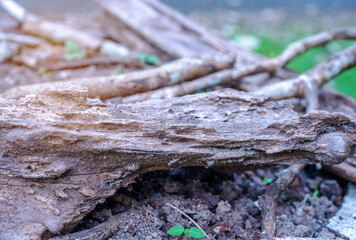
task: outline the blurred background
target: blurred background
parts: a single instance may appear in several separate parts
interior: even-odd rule
[[[356,0],[264,0],[162,0],[167,4],[180,11],[185,13],[196,21],[215,29],[234,42],[251,50],[269,57],[273,57],[279,54],[289,43],[318,32],[343,27],[356,26]],[[31,11],[41,15],[60,16],[64,14],[95,14],[98,9],[94,0],[19,0],[18,2]],[[352,41],[343,41],[341,42],[332,42],[326,46],[312,49],[291,62],[288,67],[299,72],[306,71],[336,52],[352,44]],[[354,68],[344,72],[328,85],[356,99],[356,69]]]

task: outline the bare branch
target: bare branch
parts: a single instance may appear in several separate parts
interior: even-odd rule
[[[94,65],[101,65],[120,64],[126,66],[124,67],[132,68],[134,67],[143,69],[143,64],[142,64],[135,58],[128,56],[122,57],[98,56],[94,56],[94,57],[83,59],[74,59],[70,61],[63,61],[63,58],[55,59],[47,59],[44,61],[40,61],[38,65],[46,68],[47,69],[52,71],[52,70],[56,71],[65,69],[69,69],[80,68],[89,66]]]
[[[29,94],[35,94],[43,91],[49,87],[63,84],[64,83],[82,86],[89,88],[89,97],[104,99],[120,96],[126,96],[141,92],[149,91],[161,87],[178,83],[184,81],[188,81],[208,74],[213,72],[232,67],[235,59],[232,54],[223,54],[217,53],[201,56],[202,57],[183,58],[157,68],[112,76],[108,76],[88,78],[81,78],[63,82],[53,82],[30,85],[21,86],[13,88],[1,94],[0,93],[0,98],[19,98]]]
[[[271,84],[257,91],[256,93],[259,94],[272,97],[276,99],[282,99],[294,97],[304,97],[309,92],[315,95],[315,90],[312,89],[315,88],[314,83],[320,89],[325,83],[345,70],[352,67],[356,65],[356,43],[343,51],[336,54],[326,61],[319,64],[312,69],[296,78],[273,84]]]
[[[275,182],[274,182],[269,186],[264,195],[260,196],[259,201],[259,205],[262,211],[262,228],[261,226],[262,234],[261,232],[263,238],[271,238],[275,237],[275,222],[276,200],[280,195],[288,186],[305,166],[304,164],[300,165],[294,165],[282,171]]]
[[[0,0],[1,6],[12,16],[21,23],[21,29],[25,32],[44,38],[56,43],[62,43],[66,40],[70,39],[78,43],[89,50],[94,51],[99,51],[103,53],[112,55],[117,56],[125,56],[129,54],[129,50],[124,46],[115,42],[97,37],[91,35],[87,33],[63,24],[40,19],[40,18],[32,14],[27,11],[20,5],[16,1],[12,0]]]
[[[291,44],[276,58],[265,60],[247,65],[245,64],[241,67],[237,66],[238,69],[225,70],[225,71],[206,76],[196,80],[178,85],[164,88],[149,92],[126,97],[120,100],[124,103],[138,102],[150,99],[157,99],[181,96],[194,93],[194,92],[223,83],[230,83],[244,77],[266,72],[274,72],[284,67],[289,62],[297,56],[311,48],[322,45],[334,40],[356,39],[356,28],[351,28],[349,29],[342,29],[325,32],[306,38]]]
[[[54,237],[47,240],[96,240],[100,239],[101,240],[105,240],[109,238],[115,234],[118,230],[120,226],[121,223],[120,218],[120,214],[116,214],[118,215],[112,216],[109,219],[102,223],[90,229],[65,235],[66,236],[62,236]]]

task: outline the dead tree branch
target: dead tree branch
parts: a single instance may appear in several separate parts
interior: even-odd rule
[[[123,57],[98,56],[95,56],[90,58],[84,59],[76,59],[69,61],[63,61],[63,58],[46,60],[44,61],[40,61],[38,65],[44,67],[49,70],[52,71],[56,71],[66,69],[72,69],[85,67],[95,65],[106,65],[119,64],[129,68],[143,68],[143,64],[141,63],[135,58],[127,56]]]
[[[356,65],[356,43],[343,51],[336,54],[326,61],[319,64],[312,69],[296,78],[268,85],[257,91],[256,93],[259,94],[272,97],[276,99],[282,99],[294,97],[306,97],[309,103],[307,110],[314,109],[318,109],[318,90],[327,82],[334,77],[338,75],[342,72]]]
[[[65,83],[87,87],[89,90],[89,97],[94,98],[106,99],[119,96],[126,96],[141,92],[148,91],[162,87],[175,84],[184,81],[188,81],[208,74],[213,72],[232,67],[235,59],[232,54],[224,54],[216,53],[193,58],[183,58],[157,68],[124,74],[109,76],[75,79],[63,82],[53,82],[30,85],[21,86],[13,88],[1,94],[0,93],[0,98],[4,98],[8,99],[13,98],[19,98],[29,94],[36,94],[51,86],[58,85]]]
[[[95,227],[90,229],[62,236],[50,238],[49,240],[100,240],[106,240],[117,232],[121,222],[120,221],[120,214],[114,216],[111,216],[109,219]]]
[[[290,183],[292,183],[295,177],[299,175],[300,170],[306,166],[303,164],[300,165],[293,165],[281,172],[276,181],[271,184],[266,191],[266,193],[260,197],[258,201],[262,211],[262,223],[261,232],[262,238],[275,238],[275,232],[276,200],[284,190],[288,187]]]
[[[0,100],[0,160],[2,164],[0,171],[0,196],[6,196],[0,203],[0,208],[5,214],[0,214],[0,239],[24,238],[26,236],[47,236],[72,229],[95,205],[114,193],[118,188],[126,186],[137,176],[145,172],[176,167],[193,166],[237,166],[241,168],[288,164],[318,163],[331,164],[339,163],[349,156],[350,148],[355,146],[355,124],[343,115],[324,112],[314,112],[300,117],[293,111],[289,102],[284,100],[278,103],[274,100],[233,90],[226,90],[165,100],[147,101],[143,103],[124,105],[105,105],[100,101],[87,98],[87,89],[76,86],[56,86],[39,95],[32,95],[20,100]]]
[[[18,21],[21,23],[21,29],[25,32],[47,39],[55,43],[62,43],[66,40],[70,39],[77,42],[83,47],[89,50],[94,51],[99,51],[102,53],[108,54],[116,56],[125,56],[129,54],[129,50],[124,46],[115,42],[97,37],[91,35],[87,33],[63,24],[49,21],[41,19],[33,14],[27,12],[27,10],[13,0],[0,0],[0,3],[4,10],[5,10]]]
[[[290,61],[302,53],[314,47],[324,45],[333,40],[337,40],[356,39],[356,28],[351,28],[349,29],[341,29],[320,33],[293,43],[288,46],[278,57],[271,59],[264,60],[259,62],[241,66],[237,65],[235,69],[226,70],[224,71],[209,75],[193,81],[152,91],[129,96],[121,99],[122,103],[127,103],[144,101],[150,99],[160,99],[181,96],[193,93],[200,90],[220,84],[233,82],[244,77],[266,72],[275,72],[286,66]]]

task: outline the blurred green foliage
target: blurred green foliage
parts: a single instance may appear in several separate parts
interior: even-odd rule
[[[63,43],[65,44],[65,48],[67,53],[65,55],[65,59],[71,61],[69,60],[81,59],[85,58],[87,56],[87,52],[84,50],[82,50],[79,44],[71,40],[67,40]]]
[[[288,19],[280,21],[264,21],[258,17],[254,17],[246,21],[231,22],[222,26],[228,25],[231,30],[224,34],[233,41],[240,36],[254,36],[258,41],[258,46],[250,49],[272,59],[281,53],[290,43],[299,40],[317,33],[342,27],[353,27],[352,21],[341,18],[330,21],[329,17],[317,19],[316,18],[310,19],[305,18]],[[304,72],[312,68],[317,64],[325,60],[335,53],[340,51],[356,42],[349,39],[349,41],[334,41],[322,47],[316,47],[302,54],[289,63],[287,67],[298,72]],[[356,100],[356,66],[344,72],[327,84],[329,86],[337,90],[342,93],[352,97]],[[221,27],[220,31],[224,31]]]

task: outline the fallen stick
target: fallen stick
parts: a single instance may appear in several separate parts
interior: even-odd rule
[[[4,32],[0,32],[0,40],[3,40],[13,42],[31,47],[35,47],[45,42],[44,40],[33,36],[21,34],[9,33]]]
[[[39,61],[38,65],[47,69],[51,71],[55,71],[67,69],[81,68],[93,65],[107,65],[120,64],[126,66],[124,67],[133,68],[143,68],[143,64],[142,64],[136,59],[135,58],[126,56],[127,57],[121,57],[99,56],[92,56],[94,57],[83,59],[75,59],[70,61],[66,61],[62,58],[58,59],[46,59],[46,61]]]
[[[299,175],[300,170],[306,166],[303,164],[300,165],[294,165],[289,167],[281,172],[276,181],[273,182],[267,189],[264,195],[260,196],[258,202],[261,209],[262,220],[261,233],[262,238],[275,238],[275,231],[276,201],[282,192],[287,188],[289,184],[293,182],[294,178]]]
[[[144,101],[150,99],[159,99],[168,98],[187,95],[206,88],[215,86],[219,84],[230,83],[244,77],[267,72],[272,73],[277,71],[286,66],[287,63],[302,53],[314,47],[324,45],[333,40],[337,40],[356,39],[356,28],[352,28],[348,29],[341,29],[320,33],[290,44],[278,57],[271,59],[264,60],[259,62],[241,66],[237,65],[235,69],[227,70],[203,77],[190,82],[182,83],[182,84],[164,88],[149,92],[142,93],[111,101],[114,102],[130,103]]]
[[[109,219],[102,223],[90,229],[85,230],[65,235],[66,236],[59,236],[47,239],[50,240],[101,240],[105,240],[109,238],[115,234],[118,230],[120,226],[120,214],[117,215],[113,216],[112,215]]]
[[[355,183],[356,183],[356,167],[352,165],[347,162],[343,162],[343,163],[331,166],[324,166],[324,168],[333,173],[344,179],[351,181]]]
[[[277,101],[261,96],[257,96],[233,90],[225,90],[164,100],[147,101],[142,103],[123,105],[106,105],[99,101],[87,98],[88,93],[86,89],[78,86],[57,86],[46,90],[42,94],[29,96],[19,100],[10,100],[0,99],[0,162],[2,163],[0,171],[1,196],[0,239],[23,239],[31,235],[35,239],[69,231],[89,212],[100,202],[120,188],[126,186],[142,173],[160,169],[190,166],[235,166],[242,169],[281,164],[293,164],[314,163],[333,164],[340,163],[349,156],[350,148],[355,146],[355,124],[342,114],[333,114],[318,110],[300,117],[292,108],[288,100]]]
[[[133,72],[119,75],[99,77],[75,79],[63,82],[53,82],[30,85],[26,85],[13,88],[1,94],[0,93],[0,98],[19,98],[29,94],[35,94],[41,92],[47,88],[54,85],[60,85],[64,83],[86,87],[89,89],[89,97],[94,98],[106,99],[119,96],[126,96],[159,88],[164,86],[176,84],[183,81],[188,81],[208,74],[220,70],[233,67],[234,61],[234,56],[230,54],[224,54],[216,53],[193,58],[183,58],[161,66],[157,68],[153,69]]]
[[[3,9],[7,11],[14,18],[21,23],[21,29],[25,32],[47,39],[55,43],[63,44],[67,40],[72,40],[76,42],[86,49],[93,51],[99,51],[103,53],[115,56],[125,56],[129,54],[129,50],[124,46],[115,42],[97,37],[84,32],[66,25],[45,20],[39,18],[39,17],[27,12],[27,10],[13,0],[0,0],[0,3]]]

